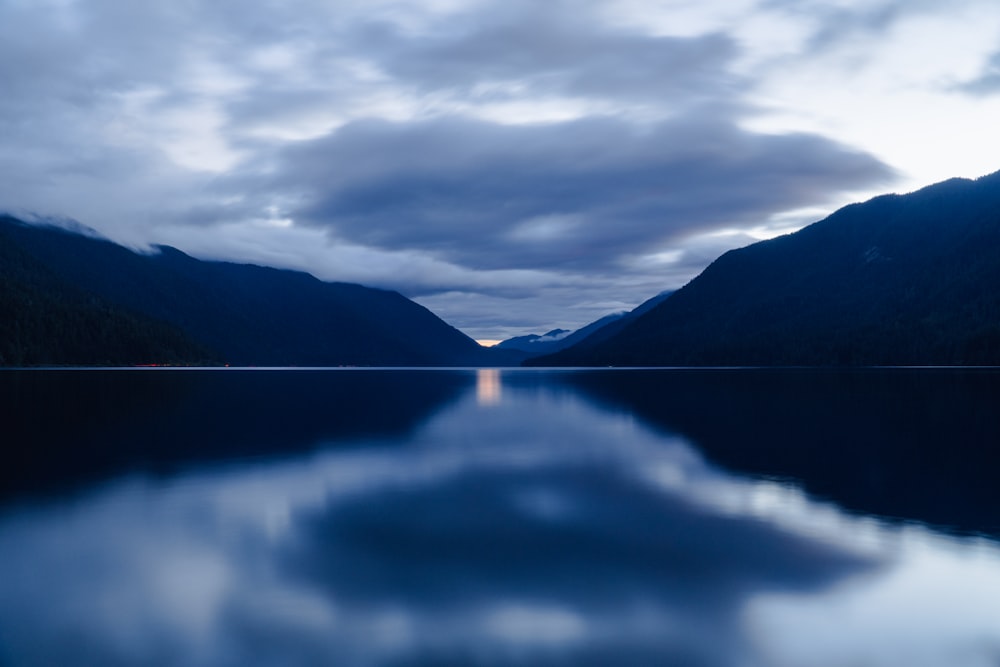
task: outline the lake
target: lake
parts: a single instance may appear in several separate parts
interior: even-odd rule
[[[766,667],[914,666],[996,667],[1000,657],[1000,372],[988,369],[744,370],[75,370],[0,371],[4,465],[0,475],[0,665],[141,665],[652,665]]]

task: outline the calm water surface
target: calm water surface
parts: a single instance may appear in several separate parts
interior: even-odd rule
[[[856,371],[465,371],[320,370],[0,371],[4,464],[0,477],[0,665],[576,665],[997,667],[1000,663],[1000,376],[999,372],[901,369]]]

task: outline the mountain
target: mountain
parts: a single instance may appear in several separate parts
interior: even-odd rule
[[[211,360],[238,365],[279,366],[323,366],[346,365],[377,366],[451,366],[495,363],[499,358],[424,308],[397,293],[345,283],[327,283],[305,273],[250,265],[197,260],[172,247],[160,246],[150,253],[139,253],[106,240],[51,226],[30,225],[11,217],[0,217],[0,258],[4,274],[18,277],[4,282],[1,294],[9,311],[29,324],[46,345],[29,355],[5,356],[3,363],[150,363]],[[165,341],[162,356],[153,349],[126,355],[118,348],[129,327],[145,328],[132,338],[145,339],[147,333]],[[45,322],[75,321],[71,332],[52,330]],[[4,347],[18,334],[8,325],[1,329]],[[94,334],[103,327],[113,332],[106,335]],[[85,339],[76,346],[73,337]]]
[[[572,332],[569,330],[556,328],[544,334],[531,334],[509,338],[495,345],[495,349],[515,350],[528,353],[532,355],[554,352],[566,347],[562,342]]]
[[[17,366],[47,364],[127,365],[149,363],[209,362],[214,358],[211,352],[175,327],[120,307],[92,293],[87,292],[57,277],[42,263],[22,250],[3,233],[4,221],[0,218],[0,366]]]
[[[615,336],[637,318],[653,309],[673,293],[673,290],[667,290],[643,302],[631,311],[607,316],[575,332],[572,336],[568,337],[564,349],[571,347],[580,350],[590,349]]]
[[[726,253],[683,288],[600,344],[575,347],[527,362],[531,365],[1000,365],[1000,183],[1000,172],[974,180],[952,179],[906,195],[887,195],[840,209],[827,218],[797,232]]]
[[[555,329],[543,335],[531,334],[508,339],[496,345],[496,349],[515,350],[527,354],[525,359],[554,353],[573,346],[583,345],[591,346],[612,336],[623,328],[630,321],[651,309],[673,292],[665,291],[639,305],[634,310],[609,314],[581,328],[571,332],[563,329]]]

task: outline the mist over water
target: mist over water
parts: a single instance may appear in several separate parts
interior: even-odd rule
[[[992,480],[1000,425],[990,409],[1000,397],[1000,374],[990,371],[297,371],[41,371],[0,373],[0,398],[10,409],[0,511],[0,665],[153,665],[689,665],[693,666],[994,665],[1000,661],[1000,552]]]

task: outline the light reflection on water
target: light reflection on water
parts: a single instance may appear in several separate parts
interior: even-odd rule
[[[91,486],[69,498],[10,501],[0,513],[0,664],[149,665],[465,665],[662,664],[796,667],[854,665],[996,665],[1000,659],[1000,548],[988,538],[950,536],[917,523],[889,522],[810,497],[795,482],[730,474],[708,463],[688,439],[651,429],[627,410],[600,407],[566,384],[543,374],[493,372],[471,375],[465,391],[405,433],[358,433],[282,458],[197,465],[165,478],[132,472]]]
[[[482,405],[494,405],[500,403],[502,396],[502,387],[500,374],[500,370],[495,368],[477,369],[476,376],[477,380],[476,393],[478,403]]]

